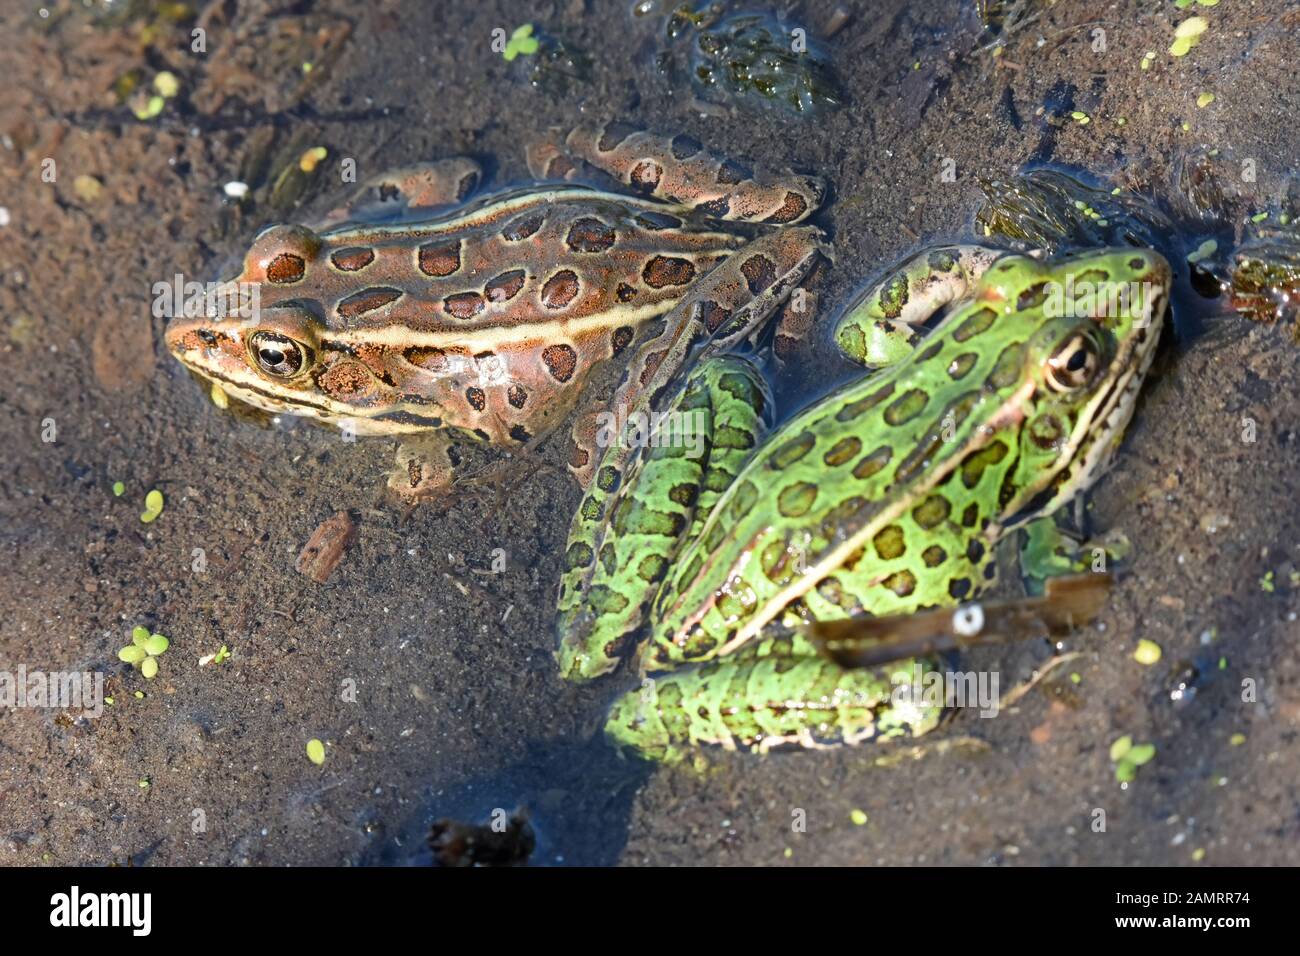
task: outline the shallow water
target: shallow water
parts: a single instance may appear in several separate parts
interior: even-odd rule
[[[1161,246],[1174,261],[1211,235],[1229,242],[1236,229],[1175,202],[1176,166],[1191,152],[1214,148],[1254,162],[1261,210],[1286,191],[1300,88],[1287,41],[1300,21],[1297,4],[1206,8],[1211,27],[1187,57],[1168,56],[1174,26],[1192,12],[1146,3],[1048,5],[994,57],[970,3],[845,3],[851,20],[822,44],[837,64],[847,103],[814,119],[692,104],[693,91],[656,70],[663,17],[633,17],[630,3],[403,3],[376,9],[320,2],[303,21],[242,3],[240,23],[207,22],[208,57],[175,42],[146,62],[134,40],[142,21],[98,21],[79,4],[50,5],[56,15],[0,13],[0,63],[11,89],[0,111],[7,222],[0,237],[0,668],[103,669],[115,703],[100,720],[70,721],[49,710],[0,711],[0,861],[11,863],[422,863],[431,819],[486,820],[494,808],[528,807],[538,834],[537,863],[1300,864],[1296,547],[1297,352],[1284,331],[1248,323],[1190,289],[1186,264],[1176,262],[1175,332],[1168,333],[1114,470],[1089,495],[1094,528],[1123,530],[1135,544],[1100,622],[1066,642],[1083,655],[994,721],[964,711],[933,738],[977,737],[988,745],[877,765],[887,746],[766,756],[713,754],[707,772],[651,767],[610,752],[597,733],[618,678],[577,688],[560,680],[551,659],[553,599],[568,521],[580,497],[554,440],[514,486],[474,488],[446,509],[420,508],[407,519],[382,493],[392,447],[286,422],[268,428],[219,412],[163,349],[149,289],[178,271],[203,280],[223,274],[263,224],[330,210],[345,193],[325,175],[274,191],[274,172],[314,144],[369,171],[462,152],[488,160],[495,186],[525,179],[522,145],[548,127],[615,114],[663,131],[686,131],[720,152],[825,174],[835,189],[816,222],[832,233],[836,260],[817,291],[824,321],[891,263],[931,242],[973,239],[979,177],[1003,178],[1036,161],[1149,192],[1180,214]],[[489,43],[528,18],[588,52],[591,78],[560,95],[534,89]],[[297,574],[292,561],[317,524],[341,508],[354,512],[359,539],[325,586]],[[782,407],[792,410],[850,371],[821,336],[777,383]],[[182,93],[151,120],[138,120],[107,91],[132,68],[148,79],[163,65],[179,78]],[[1051,650],[1038,643],[971,653],[968,668],[999,672],[1004,688],[1029,679]],[[172,637],[158,678],[146,683],[115,658],[137,622]],[[1158,749],[1126,789],[1116,782],[1108,747],[1125,733]],[[162,517],[142,525],[139,505],[151,487],[167,496]],[[800,17],[816,33],[837,4],[808,2]],[[222,184],[245,177],[254,188],[243,208],[223,197]],[[1164,649],[1160,663],[1142,667],[1131,656],[1140,637]],[[328,742],[322,769],[304,759],[309,738]],[[233,656],[220,666],[196,664],[225,644]],[[495,548],[506,552],[506,572],[489,574]],[[58,440],[40,440],[51,417]]]

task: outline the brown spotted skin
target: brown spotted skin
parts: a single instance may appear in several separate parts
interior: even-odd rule
[[[530,169],[542,178],[569,179],[581,174],[581,160],[606,173],[634,192],[690,206],[709,218],[784,225],[799,222],[811,215],[823,202],[826,186],[820,178],[786,172],[777,174],[711,153],[698,141],[687,135],[664,137],[615,121],[597,126],[580,126],[571,131],[559,145],[543,144],[530,153]]]
[[[629,366],[617,399],[630,404],[644,390],[661,386],[690,358],[691,348],[713,335],[731,340],[776,309],[818,249],[818,233],[806,227],[775,232],[752,251],[745,238],[653,197],[572,186],[534,186],[501,192],[449,211],[413,216],[457,199],[479,175],[476,165],[448,161],[377,178],[362,188],[356,213],[347,222],[316,230],[294,224],[269,227],[254,240],[237,281],[259,285],[260,317],[254,320],[180,320],[168,328],[168,345],[182,362],[220,385],[230,396],[271,411],[309,416],[364,434],[410,434],[434,429],[493,443],[524,444],[552,429],[573,408],[594,365],[615,357]],[[270,373],[256,356],[274,356],[281,339],[295,346],[294,361]],[[592,453],[590,445],[574,452],[581,476],[589,476]],[[411,471],[449,480],[445,463]],[[395,221],[367,221],[387,208],[400,214]],[[820,198],[820,191],[797,179],[806,199]],[[665,186],[684,175],[667,162]],[[718,268],[740,250],[739,266]]]
[[[662,405],[679,371],[693,354],[696,362],[720,353],[754,333],[785,301],[827,251],[821,245],[819,232],[809,226],[783,230],[755,240],[728,261],[725,268],[715,269],[692,290],[691,298],[671,314],[662,331],[637,344],[608,408],[628,414],[648,411]],[[593,429],[589,420],[582,420],[575,428],[576,453],[570,466],[590,495],[600,495],[600,489],[591,485],[598,457],[584,451],[592,447],[583,428]],[[621,474],[632,449],[611,448],[599,460],[600,466]],[[768,277],[765,285],[755,286],[745,279],[744,272],[750,262],[750,272],[761,269]],[[587,530],[576,526],[572,534],[581,535]]]
[[[362,219],[370,221],[424,214],[430,210],[463,202],[476,192],[483,179],[482,169],[477,162],[467,157],[450,158],[399,169],[387,170],[363,183],[347,203],[326,215],[318,227],[323,229],[350,220]]]

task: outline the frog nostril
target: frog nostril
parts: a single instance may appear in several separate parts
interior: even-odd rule
[[[198,338],[205,344],[209,346],[214,346],[217,341],[217,335],[208,329],[201,329],[197,331]]]

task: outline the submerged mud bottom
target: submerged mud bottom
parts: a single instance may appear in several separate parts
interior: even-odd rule
[[[1212,237],[1227,256],[1247,234],[1239,226],[1285,197],[1300,85],[1293,54],[1295,4],[1190,8],[1120,0],[1098,24],[1089,5],[1053,3],[989,33],[974,4],[804,3],[799,19],[837,67],[843,104],[808,121],[774,110],[732,112],[655,69],[663,17],[636,17],[626,4],[589,4],[583,18],[498,0],[445,4],[435,25],[421,0],[373,8],[322,0],[308,10],[247,0],[230,22],[220,4],[208,14],[208,56],[189,52],[192,18],[171,24],[144,4],[105,17],[81,3],[5,10],[0,46],[11,96],[0,109],[0,166],[25,187],[0,199],[0,444],[0,670],[104,674],[102,716],[32,705],[1,712],[0,865],[304,865],[429,863],[428,828],[440,817],[478,823],[526,806],[537,838],[531,864],[1300,865],[1294,780],[1300,777],[1300,659],[1294,652],[1300,601],[1295,435],[1300,432],[1300,366],[1287,330],[1250,323],[1187,282],[1186,256]],[[707,773],[622,758],[599,731],[619,680],[572,687],[553,664],[554,601],[568,523],[581,498],[555,441],[509,490],[478,487],[402,521],[383,496],[390,444],[221,414],[161,346],[165,323],[150,314],[149,289],[176,276],[214,278],[271,222],[308,221],[343,201],[342,161],[354,160],[358,175],[465,153],[490,161],[500,186],[527,180],[522,144],[607,112],[751,161],[825,174],[833,189],[816,223],[831,233],[836,262],[819,277],[814,335],[778,376],[786,409],[813,399],[849,372],[819,333],[830,314],[891,264],[930,243],[986,240],[972,224],[981,178],[1005,182],[1035,162],[1172,200],[1183,144],[1231,152],[1232,215],[1170,212],[1175,228],[1152,239],[1176,268],[1174,332],[1166,335],[1113,469],[1089,496],[1089,524],[1134,542],[1098,624],[1066,642],[1080,655],[991,722],[964,707],[935,733],[985,741],[983,754],[873,745],[755,756],[710,751]],[[530,53],[509,62],[484,39],[528,21],[593,60],[559,95],[530,84]],[[323,586],[294,571],[294,559],[321,521],[343,509],[357,517],[354,545]],[[1003,689],[1029,681],[1053,650],[1036,642],[963,654],[962,669],[1000,674]],[[116,658],[137,623],[172,638],[153,680]],[[1126,736],[1155,753],[1122,787],[1110,746]],[[1194,50],[1169,55],[1175,25],[1196,14],[1208,27]],[[139,521],[149,490],[167,500],[155,521]],[[1155,664],[1133,659],[1140,639],[1160,648]],[[163,71],[178,84],[174,97],[156,92]],[[323,764],[307,758],[307,741],[322,741]]]

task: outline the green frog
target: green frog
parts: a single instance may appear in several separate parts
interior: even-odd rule
[[[881,669],[844,669],[818,654],[799,630],[805,622],[906,613],[970,602],[995,583],[998,542],[1023,527],[1034,547],[1020,556],[1026,572],[1060,573],[1063,549],[1051,516],[1095,482],[1114,457],[1160,335],[1171,281],[1169,264],[1154,251],[1133,248],[1092,250],[1050,262],[972,245],[928,249],[901,265],[837,322],[833,334],[842,351],[870,371],[799,412],[769,434],[773,399],[756,365],[738,354],[707,354],[689,370],[648,439],[645,424],[609,442],[572,526],[558,601],[559,666],[570,680],[594,679],[632,658],[643,683],[616,700],[605,727],[609,738],[650,758],[673,761],[705,745],[762,750],[785,744],[820,747],[927,732],[937,724],[942,708],[891,694],[897,674],[912,674],[912,660]],[[928,333],[921,326],[944,306],[951,306]]]

